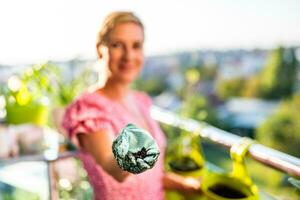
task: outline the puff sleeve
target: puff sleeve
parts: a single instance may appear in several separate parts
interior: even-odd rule
[[[105,101],[101,101],[101,99],[94,96],[90,94],[87,94],[82,96],[70,105],[66,110],[63,120],[62,124],[68,135],[72,140],[77,134],[91,134],[103,129],[107,129],[108,130],[113,131],[113,123],[112,117],[108,108]]]

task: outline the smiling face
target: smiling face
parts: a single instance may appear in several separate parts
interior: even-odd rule
[[[144,63],[143,47],[144,39],[144,33],[142,28],[138,24],[131,22],[117,24],[109,33],[105,45],[101,45],[97,47],[98,54],[100,59],[103,59],[108,67],[110,74],[108,78],[116,81],[120,81],[126,83],[131,83],[138,75],[141,70]]]

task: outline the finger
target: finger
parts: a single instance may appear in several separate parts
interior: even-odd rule
[[[149,169],[152,168],[143,160],[139,158],[138,157],[137,162],[140,167],[146,169],[144,168]]]
[[[160,154],[159,150],[157,149],[151,148],[153,149],[148,149],[147,151],[147,155],[156,155]]]
[[[128,157],[130,162],[134,165],[138,164],[136,163],[136,159],[133,155],[132,153],[128,153],[127,155]]]

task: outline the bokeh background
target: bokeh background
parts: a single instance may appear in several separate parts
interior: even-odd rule
[[[104,17],[112,11],[126,10],[135,12],[144,22],[146,39],[145,48],[146,61],[142,74],[133,86],[150,94],[155,104],[183,116],[205,122],[237,135],[250,137],[265,145],[294,156],[300,157],[300,32],[300,1],[296,0],[235,1],[231,0],[142,1],[134,0],[116,1],[92,0],[88,1],[76,0],[26,0],[0,1],[0,115],[1,123],[0,144],[11,140],[6,132],[9,125],[24,124],[30,120],[41,127],[47,126],[63,135],[63,131],[59,125],[63,108],[91,84],[101,84],[101,69],[97,64],[95,44],[97,31]],[[299,193],[287,180],[288,176],[276,170],[269,168],[249,159],[246,164],[254,181],[262,190],[278,199],[299,199]],[[58,164],[58,180],[61,199],[90,199],[92,194],[83,169],[77,160],[68,160]],[[20,199],[26,194],[26,199],[42,199],[47,197],[47,188],[33,191],[18,182],[18,178],[6,174],[16,174],[13,165],[0,165],[0,199]],[[202,147],[206,160],[225,170],[231,170],[231,161],[227,151],[217,146],[202,141]],[[18,174],[19,179],[33,178],[39,172],[38,176],[43,178],[35,180],[45,184],[43,172],[45,166],[37,167],[42,163],[25,163],[21,167],[32,171],[31,177]],[[162,125],[171,144],[182,132],[176,128]],[[20,139],[19,144],[23,144],[15,154],[38,152],[42,147],[32,150],[26,149],[26,142]],[[14,114],[16,108],[26,106],[25,114]],[[33,132],[28,126],[14,128],[21,132]],[[74,169],[74,175],[64,176],[69,169]],[[39,119],[30,118],[37,113],[42,113]],[[11,156],[11,151],[10,155],[2,154],[2,159]],[[79,171],[77,179],[72,178]]]

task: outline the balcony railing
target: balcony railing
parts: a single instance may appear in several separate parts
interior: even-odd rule
[[[212,142],[216,144],[224,146],[230,148],[234,144],[238,143],[242,138],[242,137],[235,135],[202,122],[200,122],[190,119],[185,119],[173,113],[154,106],[152,109],[151,114],[152,118],[162,123],[181,128],[192,133],[199,134],[202,138],[207,139]],[[265,146],[259,143],[255,143],[250,146],[248,153],[254,159],[266,165],[284,172],[292,176],[300,178],[300,159],[296,157],[281,152]]]
[[[234,144],[238,143],[242,138],[242,137],[235,135],[202,122],[200,122],[190,119],[186,119],[181,117],[176,114],[158,107],[154,106],[151,111],[151,116],[156,120],[162,123],[166,124],[183,129],[190,132],[195,134],[199,134],[202,138],[206,139],[216,144],[229,148]],[[255,160],[266,165],[284,172],[292,176],[300,178],[300,159],[265,146],[258,143],[253,143],[249,149],[248,154]],[[72,152],[67,152],[59,154],[58,155],[57,150],[53,149],[54,150],[49,149],[48,153],[40,155],[25,156],[14,158],[8,159],[4,159],[0,160],[0,165],[7,165],[12,164],[17,162],[30,161],[43,161],[47,163],[48,168],[49,196],[50,200],[58,199],[58,194],[54,176],[54,172],[53,163],[58,160],[70,157],[76,157],[76,151]]]

